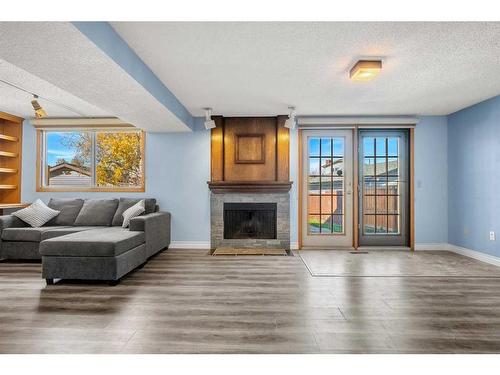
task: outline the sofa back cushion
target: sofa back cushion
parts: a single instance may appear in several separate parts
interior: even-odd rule
[[[122,226],[123,222],[123,212],[134,205],[138,203],[142,198],[120,198],[118,207],[115,214],[113,218],[112,225],[115,226]],[[147,214],[155,212],[156,203],[156,199],[152,198],[145,198],[145,210],[144,214]]]
[[[42,226],[57,216],[60,212],[49,207],[43,202],[40,199],[36,199],[31,205],[25,208],[15,211],[12,215],[17,217],[23,221],[27,223],[32,227],[37,228]]]
[[[46,225],[51,226],[70,226],[74,225],[76,219],[84,203],[84,199],[58,198],[51,198],[47,206],[55,210],[60,211],[59,215],[49,221]]]
[[[110,226],[118,206],[118,199],[87,199],[84,203],[75,221],[75,226]]]

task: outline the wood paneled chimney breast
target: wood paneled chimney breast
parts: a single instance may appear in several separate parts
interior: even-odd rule
[[[211,179],[208,183],[211,190],[215,193],[242,192],[258,192],[262,193],[277,192],[289,192],[291,185],[289,178],[289,129],[284,127],[287,116],[267,117],[232,117],[212,116],[218,127],[211,130]]]

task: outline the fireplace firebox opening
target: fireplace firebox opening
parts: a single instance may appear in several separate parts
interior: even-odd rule
[[[277,239],[277,234],[276,228],[277,226],[277,203],[229,203],[225,202],[223,208],[224,239]]]

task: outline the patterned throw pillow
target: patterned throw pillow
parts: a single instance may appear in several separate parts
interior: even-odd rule
[[[17,211],[12,214],[28,224],[32,227],[40,227],[42,226],[60,213],[60,211],[54,210],[45,205],[39,198],[34,203],[27,207],[23,209]]]
[[[145,212],[145,200],[141,200],[123,212],[123,222],[122,227],[125,228],[129,227],[130,221],[133,218],[139,216],[143,213]]]

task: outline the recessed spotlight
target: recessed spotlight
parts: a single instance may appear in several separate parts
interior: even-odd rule
[[[380,72],[382,68],[382,60],[359,60],[352,68],[350,71],[350,79],[357,81],[369,81],[375,78]]]
[[[205,120],[204,125],[207,131],[208,130],[215,128],[216,128],[216,124],[214,120],[213,121],[211,117],[212,115],[212,108],[204,108],[205,110]]]
[[[289,117],[285,122],[284,127],[291,129],[294,129],[295,127],[296,121],[295,117],[296,115],[295,111],[295,107],[288,107],[289,111]]]

